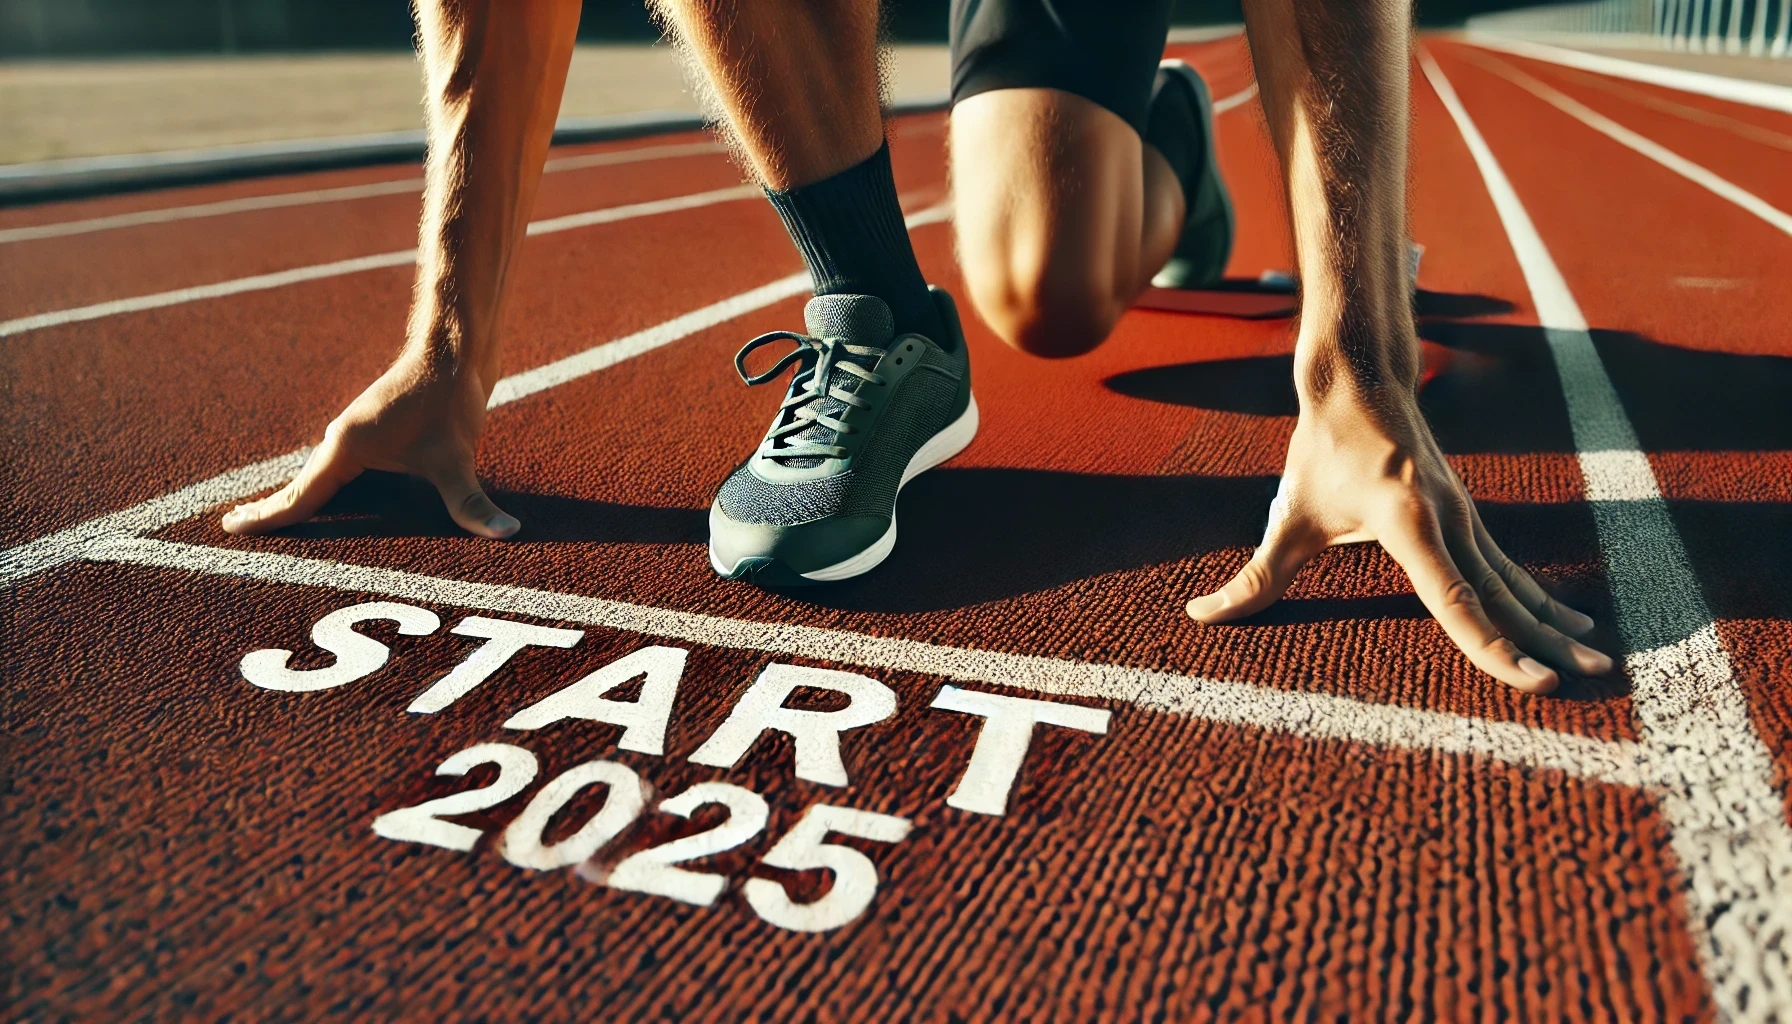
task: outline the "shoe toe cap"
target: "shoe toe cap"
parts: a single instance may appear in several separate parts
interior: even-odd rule
[[[880,516],[833,516],[787,525],[745,521],[732,516],[719,499],[711,508],[709,549],[712,566],[723,575],[742,579],[742,570],[749,570],[755,580],[768,570],[758,564],[774,560],[796,575],[821,571],[844,562],[875,544],[889,528],[890,520]]]

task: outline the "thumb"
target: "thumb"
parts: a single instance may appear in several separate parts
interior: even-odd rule
[[[491,539],[505,539],[517,533],[521,526],[520,521],[497,507],[482,489],[469,460],[431,478],[453,520],[469,533]]]
[[[1191,617],[1206,624],[1216,624],[1238,620],[1262,611],[1282,596],[1298,572],[1324,545],[1323,537],[1295,522],[1278,507],[1272,509],[1272,519],[1263,541],[1243,568],[1219,590],[1189,601],[1185,609]]]
[[[362,468],[349,458],[333,432],[312,453],[296,477],[273,495],[237,506],[223,517],[220,524],[224,531],[231,534],[257,534],[269,532],[309,520],[345,485],[361,474]]]

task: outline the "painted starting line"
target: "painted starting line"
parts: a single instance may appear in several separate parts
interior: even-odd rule
[[[1016,688],[1044,694],[1116,701],[1150,710],[1320,739],[1488,757],[1526,767],[1555,770],[1595,782],[1634,787],[1647,784],[1641,748],[1635,743],[1578,736],[1540,727],[1125,666],[941,645],[922,641],[809,626],[718,617],[575,594],[451,579],[350,563],[116,535],[92,541],[81,550],[83,560],[205,573],[578,623],[721,648],[748,650]]]

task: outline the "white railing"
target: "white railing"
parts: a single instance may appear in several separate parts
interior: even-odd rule
[[[1470,31],[1530,36],[1593,37],[1601,44],[1781,58],[1792,56],[1792,0],[1594,0],[1590,2],[1524,8],[1473,17],[1467,22]]]

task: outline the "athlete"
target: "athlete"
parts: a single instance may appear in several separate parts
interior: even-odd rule
[[[1189,601],[1188,614],[1211,624],[1247,617],[1276,601],[1303,564],[1328,544],[1378,540],[1409,573],[1419,596],[1474,665],[1517,688],[1544,693],[1559,685],[1558,669],[1604,674],[1613,661],[1573,639],[1593,629],[1591,619],[1554,601],[1497,547],[1417,409],[1419,352],[1404,273],[1410,0],[1245,0],[1247,28],[1265,111],[1285,174],[1303,292],[1294,372],[1301,410],[1263,543],[1225,588]],[[750,384],[797,370],[759,447],[725,482],[711,510],[711,563],[724,574],[771,584],[843,579],[874,567],[894,546],[896,493],[909,477],[961,451],[977,430],[966,347],[951,297],[925,283],[911,250],[893,184],[879,104],[876,0],[661,0],[661,11],[705,73],[728,129],[786,225],[816,283],[803,332],[778,332],[750,341],[735,362]],[[1211,105],[1197,76],[1177,66],[1159,68],[1167,4],[1098,4],[1090,0],[965,0],[954,4],[953,178],[960,253],[972,301],[1004,340],[1037,355],[1072,355],[1098,344],[1147,280],[1198,285],[1220,272],[1230,245],[1230,209],[1211,163]],[[431,152],[417,297],[407,344],[396,365],[337,419],[297,480],[277,494],[229,513],[227,530],[259,533],[308,518],[347,480],[368,467],[416,473],[434,481],[460,525],[483,536],[508,537],[519,525],[480,491],[471,461],[496,369],[495,315],[540,171],[576,28],[577,0],[437,0],[419,12],[431,94]],[[752,350],[774,342],[795,346],[757,376],[745,369]]]

